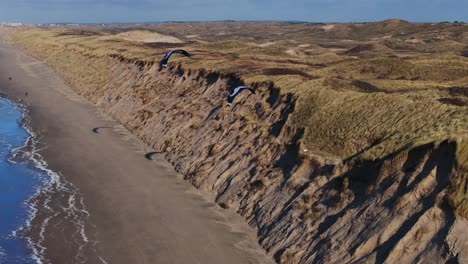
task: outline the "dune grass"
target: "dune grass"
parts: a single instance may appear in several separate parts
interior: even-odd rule
[[[455,140],[457,147],[456,160],[457,158],[457,173],[456,178],[452,180],[451,185],[450,192],[448,198],[450,205],[456,210],[458,214],[463,216],[468,220],[468,138],[466,137],[464,138]]]
[[[299,46],[293,45],[280,44],[274,37],[269,45],[260,45],[266,41],[242,41],[238,39],[222,39],[214,42],[180,43],[180,47],[195,51],[193,60],[175,56],[170,63],[181,63],[187,68],[198,68],[235,73],[248,82],[273,81],[284,92],[291,92],[301,95],[292,119],[295,124],[306,128],[303,145],[313,153],[346,159],[357,154],[363,158],[374,159],[387,155],[402,148],[451,137],[466,133],[468,112],[465,106],[450,104],[451,100],[438,100],[452,96],[442,89],[464,84],[468,75],[468,58],[451,54],[415,54],[410,58],[390,58],[386,57],[360,58],[338,54],[331,49],[319,48],[314,55],[306,55],[303,49],[296,57],[287,51]],[[82,85],[93,85],[98,93],[109,79],[109,73],[105,71],[109,55],[118,54],[126,58],[157,62],[167,49],[149,46],[120,39],[116,35],[63,28],[49,30],[31,29],[18,31],[14,35],[15,41],[47,61],[70,79],[81,79]],[[91,54],[102,58],[92,62],[93,67],[69,67],[88,58],[82,54]],[[407,27],[406,23],[399,21],[387,21],[373,30],[377,32],[400,23]],[[306,50],[312,47],[303,45]]]
[[[185,48],[193,53],[193,58],[173,57],[170,63],[183,65],[185,69],[203,69],[236,74],[248,84],[256,82],[272,81],[285,93],[293,93],[299,96],[295,111],[291,116],[292,124],[305,128],[306,133],[300,143],[309,153],[336,159],[379,159],[397,151],[431,142],[441,142],[450,138],[457,143],[457,156],[459,171],[450,198],[451,204],[466,217],[468,211],[466,187],[467,153],[466,140],[461,140],[468,132],[468,107],[467,103],[468,77],[468,58],[461,56],[466,45],[462,43],[468,35],[468,26],[445,24],[414,24],[393,20],[374,24],[352,25],[336,24],[332,30],[325,30],[321,24],[251,23],[212,23],[209,28],[206,24],[172,24],[149,26],[142,29],[178,37],[183,42],[169,45],[138,43],[119,38],[116,34],[134,29],[90,28],[79,31],[67,28],[47,29],[32,28],[19,30],[12,35],[14,41],[64,74],[68,80],[73,80],[83,86],[95,87],[95,93],[101,93],[111,74],[107,66],[112,62],[110,55],[117,55],[130,59],[158,63],[163,54],[170,48]],[[433,32],[436,28],[440,33],[436,37]],[[72,67],[85,64],[90,67]]]

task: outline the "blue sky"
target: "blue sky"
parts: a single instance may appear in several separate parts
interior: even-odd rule
[[[468,0],[130,0],[0,0],[0,21],[33,23],[70,22],[147,22],[170,21],[196,21],[219,20],[295,20],[319,22],[340,22],[373,21],[391,18],[398,18],[416,22],[455,21],[455,20],[468,22]]]

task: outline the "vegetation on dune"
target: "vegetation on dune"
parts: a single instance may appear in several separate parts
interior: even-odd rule
[[[434,103],[432,99],[417,94],[410,96],[403,94],[367,93],[348,91],[337,91],[325,84],[324,86],[310,91],[308,96],[301,99],[294,121],[298,125],[307,124],[307,133],[305,137],[307,148],[320,154],[326,153],[344,158],[348,158],[359,153],[362,158],[369,159],[376,159],[402,149],[436,140],[440,140],[462,131],[466,131],[468,122],[465,109],[456,106]]]
[[[461,215],[468,219],[468,139],[465,137],[455,141],[457,145],[456,159],[457,163],[457,172],[456,177],[452,180],[451,185],[449,196],[449,202],[454,209]]]
[[[302,148],[313,154],[344,160],[355,159],[376,160],[396,152],[429,143],[453,140],[457,146],[457,175],[454,179],[449,197],[450,203],[462,215],[468,217],[467,168],[468,98],[468,58],[462,56],[466,50],[463,40],[468,34],[468,26],[451,24],[414,24],[397,20],[389,20],[378,23],[325,25],[307,23],[294,25],[286,23],[231,23],[213,22],[209,27],[205,24],[170,24],[146,26],[142,28],[84,28],[80,31],[65,28],[53,29],[23,29],[14,33],[13,38],[17,43],[51,65],[65,75],[68,80],[80,80],[81,85],[94,86],[96,93],[103,93],[111,74],[106,67],[112,60],[111,55],[117,55],[130,60],[157,63],[169,48],[183,48],[193,52],[193,59],[174,57],[169,64],[180,64],[187,69],[201,69],[236,74],[248,84],[271,82],[283,92],[296,94],[299,98],[292,117],[293,125],[305,128],[305,133],[301,141]],[[128,30],[147,30],[176,37],[184,42],[169,45],[137,43],[119,38],[115,35]],[[85,61],[94,56],[93,67],[71,67],[78,64],[89,65]],[[316,212],[309,212],[304,218],[312,217]],[[195,128],[200,126],[195,120],[191,127]]]
[[[419,59],[405,60],[393,58],[358,59],[351,61],[346,61],[337,63],[321,70],[320,73],[326,76],[338,76],[351,79],[376,79],[399,80],[430,81],[442,83],[445,82],[460,80],[468,75],[468,60],[453,60],[453,58],[429,58]]]

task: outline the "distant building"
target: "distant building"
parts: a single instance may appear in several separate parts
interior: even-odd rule
[[[5,22],[1,22],[0,25],[4,26],[17,27],[23,26],[23,23],[17,23]]]

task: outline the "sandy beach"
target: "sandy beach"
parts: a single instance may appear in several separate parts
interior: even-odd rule
[[[6,44],[0,44],[0,92],[7,94],[8,98],[24,103],[28,108],[32,128],[39,134],[40,152],[52,170],[60,174],[76,192],[50,193],[57,204],[66,204],[72,199],[84,202],[84,207],[74,217],[83,217],[80,221],[67,218],[65,211],[50,219],[44,230],[45,257],[54,263],[272,263],[271,259],[257,243],[256,231],[250,228],[241,217],[234,212],[224,210],[215,204],[211,198],[197,190],[183,179],[161,156],[153,155],[151,160],[145,159],[145,153],[156,150],[148,149],[120,126],[100,113],[97,108],[74,93],[61,78],[43,63]],[[42,211],[38,215],[28,235],[38,236],[39,226],[48,212]],[[72,226],[78,222],[83,224],[82,229]],[[93,129],[99,127],[109,127],[98,130],[96,134]]]

